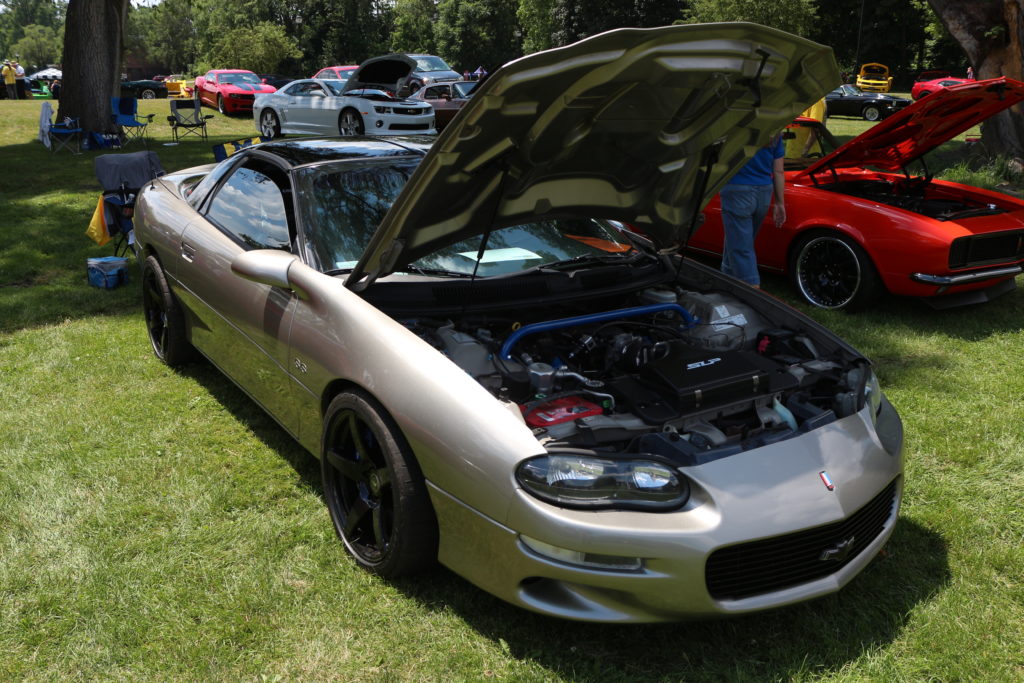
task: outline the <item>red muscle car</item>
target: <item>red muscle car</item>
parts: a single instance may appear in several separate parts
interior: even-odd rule
[[[254,99],[257,94],[277,92],[275,87],[263,83],[261,78],[251,71],[234,69],[209,70],[205,75],[195,78],[195,85],[202,103],[215,108],[222,114],[227,114],[252,111]]]
[[[834,151],[829,150],[827,132],[819,122],[800,118],[788,129],[786,195],[787,221],[775,228],[770,211],[756,238],[757,258],[762,269],[788,274],[802,298],[815,306],[832,309],[862,309],[883,293],[924,298],[931,306],[942,308],[982,302],[1013,289],[1024,260],[1024,201],[1009,195],[932,178],[920,158],[928,152],[993,115],[1024,100],[1024,83],[1003,78],[952,85],[920,100],[879,123]],[[699,253],[721,254],[723,241],[720,204],[716,196],[704,210],[705,222],[693,235],[686,248]],[[911,173],[911,164],[921,160],[922,172]]]

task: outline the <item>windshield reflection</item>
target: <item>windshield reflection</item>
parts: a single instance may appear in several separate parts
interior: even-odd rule
[[[323,166],[303,169],[298,175],[301,192],[308,200],[300,203],[300,219],[315,260],[323,271],[353,268],[378,226],[414,171],[416,162],[384,166],[368,165]],[[500,228],[490,234],[478,266],[482,236],[477,235],[438,250],[409,265],[409,272],[443,271],[484,277],[514,273],[544,265],[581,257],[602,256],[614,259],[634,251],[629,242],[610,226],[592,219],[550,219]]]

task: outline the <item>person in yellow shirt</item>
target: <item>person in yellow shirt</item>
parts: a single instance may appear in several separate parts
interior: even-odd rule
[[[2,73],[8,99],[17,99],[16,74],[15,68],[11,64],[9,60],[5,60],[2,69]]]
[[[822,157],[823,151],[817,134],[813,129],[803,126],[795,126],[790,129],[792,136],[787,143],[786,157],[793,159],[811,156]],[[824,97],[801,113],[800,117],[813,119],[824,123],[826,116],[826,107]]]

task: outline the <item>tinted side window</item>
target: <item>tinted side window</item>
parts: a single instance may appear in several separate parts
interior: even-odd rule
[[[290,243],[285,199],[279,186],[270,176],[258,169],[246,166],[236,170],[220,188],[211,201],[206,217],[249,249],[279,249],[290,251]]]

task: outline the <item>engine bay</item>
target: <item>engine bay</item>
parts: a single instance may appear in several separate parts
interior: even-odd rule
[[[818,184],[819,189],[836,192],[903,209],[941,221],[957,220],[977,216],[985,216],[1006,213],[1006,210],[995,205],[959,195],[953,196],[932,185],[926,177],[886,179],[861,179]]]
[[[687,290],[679,287],[657,286],[617,297],[515,312],[514,317],[507,314],[403,318],[401,322],[466,372],[518,416],[546,448],[576,448],[609,453],[654,453],[684,466],[703,463],[792,437],[854,413],[864,406],[864,390],[870,371],[867,361],[846,350],[815,341],[811,332],[782,326],[727,292]]]

